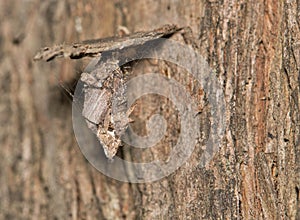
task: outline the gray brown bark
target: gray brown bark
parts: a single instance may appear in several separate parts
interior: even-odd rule
[[[300,48],[299,1],[244,0],[238,1],[155,1],[71,1],[7,1],[1,0],[0,5],[0,77],[1,81],[0,120],[2,127],[0,131],[1,148],[0,203],[0,219],[188,219],[300,219],[300,197],[299,90]],[[58,60],[48,63],[33,63],[33,56],[39,48],[65,42],[78,42],[83,40],[111,36],[115,34],[119,25],[126,26],[130,31],[151,30],[167,23],[191,27],[199,53],[206,59],[223,86],[227,108],[225,113],[227,124],[222,146],[206,168],[198,168],[197,163],[202,151],[199,143],[188,162],[171,175],[159,181],[145,184],[131,184],[115,181],[101,174],[86,161],[78,148],[72,129],[71,100],[59,86],[60,81],[70,89],[89,60]],[[138,117],[145,120],[161,100],[152,97],[140,101],[142,106],[148,106],[147,112]],[[201,125],[206,130],[209,107],[205,103],[201,88],[195,95],[202,102]],[[172,76],[181,83],[188,86],[191,79],[171,71]],[[168,148],[161,144],[161,150],[163,158],[168,152]],[[171,134],[167,143],[176,141]],[[136,124],[139,129],[146,125]],[[169,104],[171,111],[175,106]]]

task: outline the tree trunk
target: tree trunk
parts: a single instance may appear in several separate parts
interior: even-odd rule
[[[154,1],[103,1],[84,0],[44,1],[8,1],[0,0],[0,75],[1,83],[0,120],[2,127],[0,134],[1,173],[0,178],[0,219],[300,219],[300,117],[299,113],[300,59],[300,1],[242,0],[209,1],[201,0],[172,1],[168,0]],[[192,41],[198,53],[202,55],[222,85],[226,107],[224,114],[226,121],[226,128],[221,147],[205,167],[198,166],[204,143],[198,142],[193,153],[186,163],[169,176],[154,182],[133,184],[118,181],[101,174],[85,159],[77,145],[72,126],[72,99],[59,85],[72,90],[85,66],[91,61],[87,58],[80,60],[56,60],[46,63],[33,61],[33,56],[39,48],[65,42],[69,43],[115,35],[119,26],[125,26],[132,32],[157,28],[165,24],[175,24],[181,27],[189,26],[192,31]],[[145,126],[139,119],[147,119],[154,107],[148,107],[167,103],[163,110],[176,108],[167,101],[153,96],[136,103],[146,108],[146,115],[138,116],[138,111],[134,113],[137,121],[136,128],[142,130],[140,135],[145,135]],[[202,89],[192,95],[199,101],[201,131],[205,139],[210,130],[209,125],[210,106]],[[171,65],[171,76],[185,86],[194,80],[177,73]],[[171,134],[179,123],[171,121],[172,126],[167,128],[167,137],[161,145],[164,149],[164,143],[176,141]],[[158,151],[163,158],[169,153],[168,148]],[[183,42],[179,34],[173,38]],[[158,71],[162,71],[168,65],[164,64]],[[172,115],[174,110],[170,110],[168,116]]]

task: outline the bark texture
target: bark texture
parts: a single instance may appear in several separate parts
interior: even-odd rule
[[[300,116],[299,112],[300,64],[300,2],[296,0],[228,0],[220,1],[196,0],[174,1],[169,0],[153,1],[138,1],[134,0],[116,1],[93,0],[11,1],[0,0],[0,84],[1,88],[0,109],[0,122],[2,126],[0,132],[0,219],[300,219]],[[72,127],[71,100],[59,86],[61,81],[67,88],[72,88],[89,59],[77,60],[57,60],[47,63],[33,62],[33,57],[39,48],[65,42],[69,43],[115,35],[120,25],[125,26],[131,31],[152,30],[167,23],[191,27],[194,38],[194,45],[207,61],[222,84],[227,108],[225,114],[227,125],[221,148],[206,168],[199,168],[197,161],[202,152],[200,141],[189,161],[171,175],[157,182],[144,184],[132,184],[119,182],[102,175],[87,162],[77,146]],[[209,105],[205,101],[204,92],[200,89],[192,95],[200,102],[201,115],[200,122],[205,136],[209,131]],[[138,117],[146,120],[151,112],[164,101],[151,97],[137,103],[149,108]],[[171,133],[179,123],[171,120],[167,136],[158,151],[163,158],[169,151],[163,143],[177,141]],[[191,78],[180,75],[171,67],[165,71],[165,65],[158,70],[172,76],[192,91],[190,86]],[[175,114],[174,106],[165,100],[163,110],[171,109],[166,115]],[[143,131],[144,123],[136,123],[135,127]]]

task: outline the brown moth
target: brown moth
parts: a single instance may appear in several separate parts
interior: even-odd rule
[[[126,89],[125,87],[124,89],[126,77],[120,69],[113,61],[100,62],[96,69],[89,73],[83,73],[81,79],[84,84],[84,101],[82,114],[86,120],[88,127],[95,133],[103,148],[106,158],[113,159],[121,143],[121,139],[120,138],[127,128],[129,121],[128,117],[132,110],[127,110],[125,95]],[[118,107],[114,108],[114,113],[112,110],[113,100],[118,100]],[[117,90],[119,94],[115,94]],[[113,99],[113,97],[118,96]]]
[[[49,61],[57,57],[69,57],[72,59],[78,59],[84,57],[101,57],[95,68],[89,73],[83,72],[80,79],[84,86],[83,92],[84,97],[82,114],[88,126],[97,137],[102,145],[106,158],[113,159],[119,148],[122,144],[121,137],[127,128],[130,121],[128,117],[133,110],[135,105],[127,109],[126,94],[126,74],[123,73],[119,65],[120,60],[129,53],[131,53],[130,48],[145,44],[149,41],[170,35],[182,29],[172,25],[165,25],[160,28],[146,32],[138,32],[120,37],[112,37],[103,39],[91,40],[85,41],[81,43],[75,43],[71,45],[59,45],[51,48],[47,47],[43,49],[35,55],[34,60],[42,60]]]

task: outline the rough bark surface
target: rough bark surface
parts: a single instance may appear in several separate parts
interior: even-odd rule
[[[0,141],[1,145],[0,152],[0,219],[300,219],[300,116],[299,112],[300,64],[300,2],[296,0],[273,1],[269,0],[234,0],[214,1],[196,0],[174,1],[167,0],[155,1],[110,1],[98,0],[8,1],[0,0],[0,83],[1,87],[0,110]],[[70,43],[90,39],[111,36],[117,32],[119,25],[125,26],[131,31],[152,30],[165,24],[191,27],[195,45],[214,71],[223,86],[227,108],[225,113],[227,125],[222,147],[206,168],[199,168],[197,161],[202,152],[200,143],[187,163],[171,175],[157,182],[144,184],[132,184],[115,181],[101,174],[86,161],[78,148],[72,128],[71,100],[59,86],[60,82],[71,89],[89,60],[56,60],[50,63],[34,62],[33,57],[39,48],[65,42]],[[165,103],[161,109],[171,109],[166,115],[176,114],[173,105],[154,96],[137,103],[149,108],[139,115],[139,111],[133,113],[146,120],[160,103]],[[209,108],[205,103],[205,96],[200,88],[193,96],[202,101],[200,122],[205,135],[209,131],[207,119]],[[171,66],[168,70],[164,64],[158,71],[169,74],[192,91],[190,78],[176,73]],[[168,135],[158,150],[163,157],[169,152],[163,143],[177,141],[169,129]],[[137,121],[136,128],[141,130],[143,135],[145,124]],[[178,126],[178,122],[170,120],[171,128]]]

